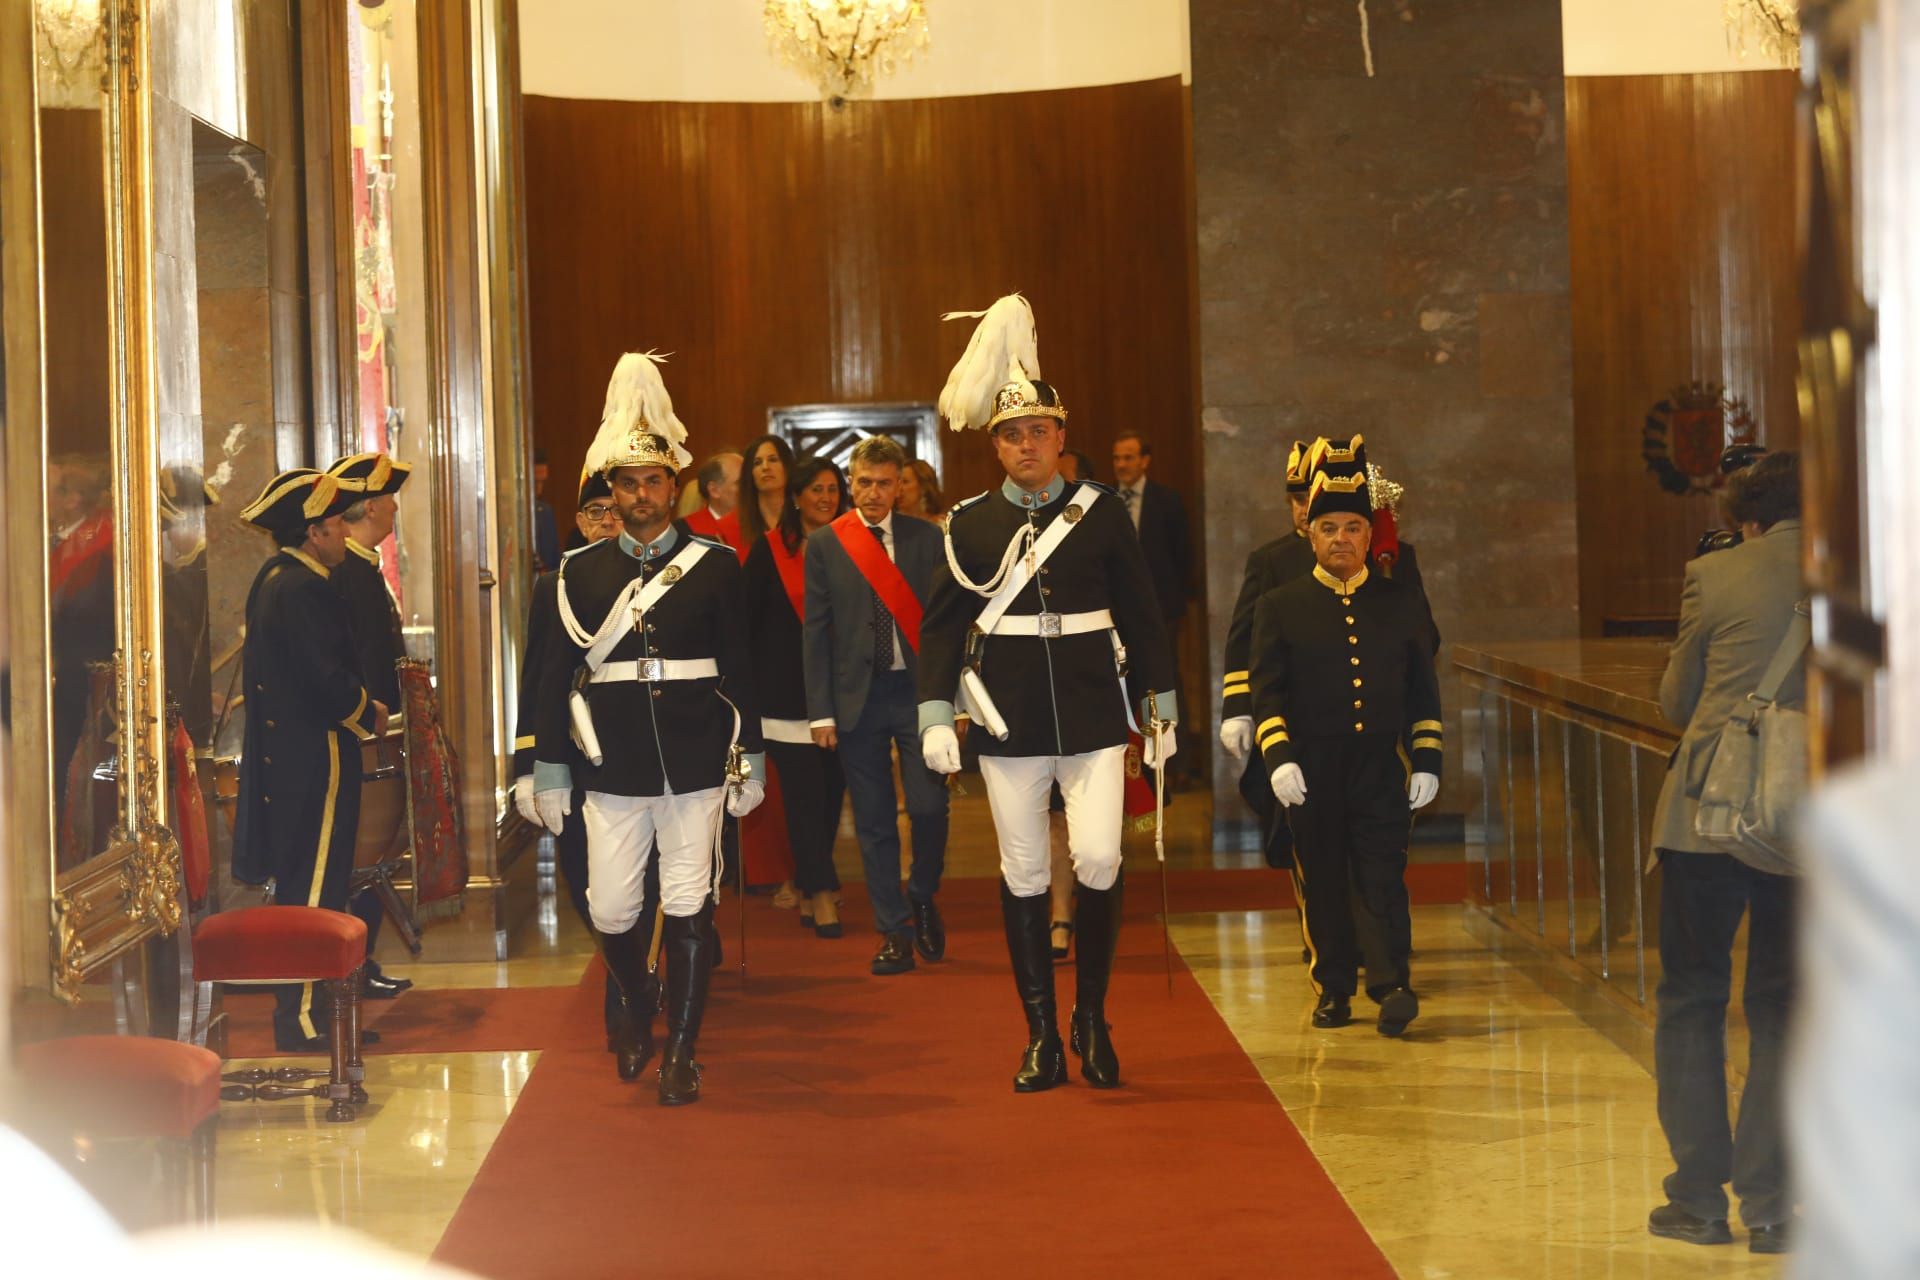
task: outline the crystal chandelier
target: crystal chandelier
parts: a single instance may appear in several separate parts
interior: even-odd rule
[[[1753,47],[1785,67],[1799,66],[1800,32],[1797,0],[1723,0],[1723,16],[1730,44],[1743,56]]]
[[[819,85],[824,94],[835,104],[871,90],[876,79],[889,74],[929,44],[925,0],[765,0],[764,21],[770,44],[785,64],[796,67]]]

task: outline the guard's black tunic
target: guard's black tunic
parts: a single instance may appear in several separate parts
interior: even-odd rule
[[[341,601],[328,582],[328,570],[295,549],[282,549],[262,566],[249,592],[242,660],[245,689],[245,733],[233,850],[233,874],[241,882],[258,884],[274,878],[278,902],[344,909],[353,865],[361,781],[360,742],[370,737],[374,722],[372,702],[362,682]]]
[[[644,635],[629,629],[607,656],[609,663],[652,658],[716,660],[719,678],[657,682],[613,681],[584,686],[604,758],[597,768],[571,750],[568,695],[586,654],[562,626],[553,630],[543,658],[535,748],[537,765],[573,765],[573,785],[586,791],[632,796],[682,795],[723,786],[737,709],[740,747],[750,755],[764,750],[743,619],[745,615],[743,571],[731,547],[708,541],[708,553],[645,614]],[[607,540],[566,556],[556,577],[580,627],[592,635],[628,582],[660,574],[694,535],[676,520],[672,548],[648,561],[628,553],[619,539]]]
[[[394,663],[406,655],[399,613],[380,567],[380,554],[349,539],[347,558],[332,571],[331,581],[345,604],[360,669],[370,696],[387,706],[391,712],[399,713],[400,688]]]
[[[982,641],[979,672],[1010,732],[1004,741],[978,729],[968,737],[983,756],[1074,756],[1126,743],[1129,723],[1108,631],[1062,637],[993,635]],[[1151,692],[1165,693],[1175,688],[1172,652],[1136,533],[1122,503],[1111,490],[1097,485],[1099,495],[1007,611],[1007,617],[1109,610],[1127,657],[1126,696],[1137,704]],[[974,582],[986,583],[997,570],[1010,540],[1029,523],[1039,534],[1068,511],[1080,484],[1068,482],[1050,502],[1045,492],[1029,495],[1010,483],[959,506],[950,514],[947,533],[962,571]],[[918,694],[926,728],[928,704],[952,704],[956,696],[970,628],[987,600],[956,582],[947,563],[938,568],[922,624]]]
[[[1265,771],[1295,762],[1303,771],[1307,799],[1289,812],[1315,985],[1348,996],[1355,990],[1362,941],[1383,951],[1366,957],[1369,991],[1376,995],[1407,983],[1411,936],[1404,872],[1411,817],[1406,791],[1409,772],[1441,773],[1442,727],[1428,613],[1421,593],[1409,584],[1366,571],[1345,583],[1316,567],[1309,575],[1261,596],[1254,613],[1251,683],[1256,740]]]

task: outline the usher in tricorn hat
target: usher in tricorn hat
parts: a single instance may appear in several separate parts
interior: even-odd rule
[[[1310,456],[1310,447],[1305,441],[1295,440],[1292,444],[1288,457],[1286,475],[1286,489],[1289,494],[1304,494],[1309,490],[1311,482]]]
[[[328,474],[344,482],[358,482],[364,489],[358,496],[367,498],[397,494],[410,476],[412,465],[394,460],[387,453],[377,451],[360,453],[339,459],[328,468]]]
[[[1028,417],[1045,417],[1064,423],[1068,414],[1058,389],[1042,379],[1037,352],[1037,331],[1031,306],[1016,292],[1000,298],[986,311],[945,312],[941,319],[980,318],[967,348],[952,370],[938,400],[938,411],[954,430],[981,428],[990,431],[1004,421]]]
[[[270,533],[281,534],[297,533],[309,524],[338,515],[365,496],[357,481],[342,481],[334,476],[307,468],[297,468],[280,474],[269,481],[259,496],[240,512],[242,520]]]
[[[676,414],[659,370],[666,356],[651,352],[622,354],[609,381],[600,429],[588,451],[583,468],[583,477],[595,473],[606,475],[621,467],[661,467],[676,475],[691,465],[693,460],[685,445],[689,432]]]
[[[1371,519],[1373,508],[1363,436],[1355,435],[1350,440],[1336,441],[1323,437],[1315,441],[1310,453],[1309,466],[1310,470],[1308,520],[1315,520],[1326,514],[1345,512]]]

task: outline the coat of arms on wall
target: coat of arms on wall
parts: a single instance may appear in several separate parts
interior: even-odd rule
[[[1758,429],[1746,401],[1729,395],[1723,384],[1692,382],[1677,387],[1649,410],[1643,425],[1642,457],[1663,490],[1682,496],[1716,490],[1722,479],[1719,462],[1722,450],[1730,445],[1754,443]]]

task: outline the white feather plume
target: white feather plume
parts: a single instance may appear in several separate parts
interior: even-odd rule
[[[954,430],[983,427],[991,418],[994,395],[1002,385],[1015,381],[1028,381],[1042,377],[1037,352],[1037,333],[1032,309],[1022,295],[1015,293],[1001,297],[987,310],[944,313],[941,319],[980,318],[963,355],[953,368],[938,400],[938,411]]]
[[[651,432],[665,439],[680,470],[692,465],[692,456],[684,446],[689,433],[676,414],[659,369],[667,359],[666,355],[650,351],[622,354],[608,383],[600,428],[587,453],[582,477],[603,470],[606,460],[625,447],[627,435],[636,422],[644,421]]]

